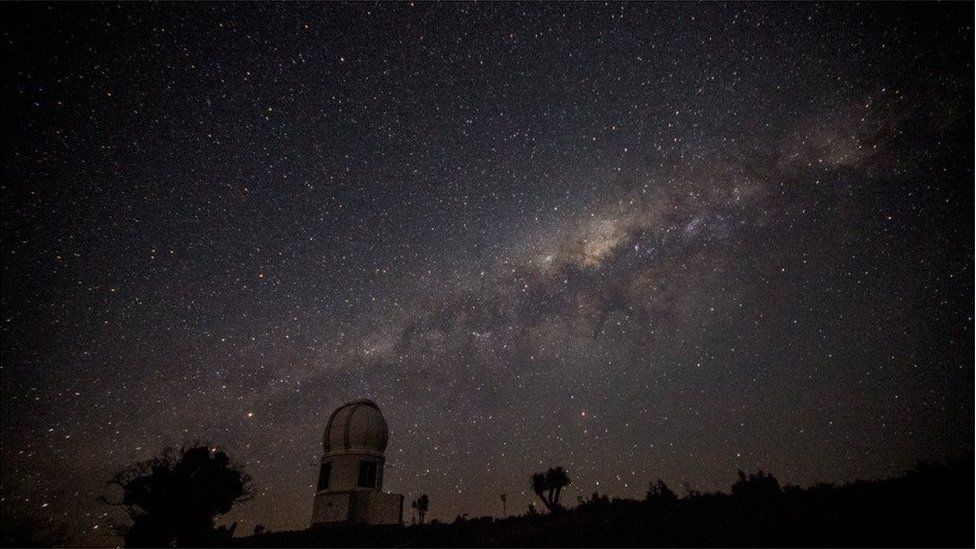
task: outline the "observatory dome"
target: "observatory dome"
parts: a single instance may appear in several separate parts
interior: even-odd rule
[[[364,453],[381,454],[385,451],[388,440],[388,427],[384,417],[378,406],[372,400],[360,399],[345,404],[334,411],[329,420],[324,433],[324,450],[326,454],[351,453]]]

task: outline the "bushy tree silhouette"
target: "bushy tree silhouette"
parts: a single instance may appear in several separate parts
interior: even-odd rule
[[[737,482],[731,488],[732,496],[754,503],[767,502],[776,500],[782,493],[781,487],[777,479],[771,474],[765,473],[761,470],[754,474],[747,474],[739,469]]]
[[[657,505],[669,505],[675,503],[678,499],[676,494],[659,478],[656,483],[651,483],[644,499],[649,503]]]
[[[578,497],[579,504],[576,509],[583,510],[602,510],[608,508],[611,503],[609,496],[605,494],[600,494],[594,490],[589,500],[584,500],[582,496]]]
[[[132,523],[119,529],[127,547],[206,545],[216,538],[232,535],[233,529],[214,530],[215,518],[228,512],[235,503],[244,501],[250,497],[250,477],[232,463],[225,452],[213,450],[205,446],[182,447],[178,452],[166,450],[152,459],[136,463],[119,472],[109,483],[122,488],[121,500],[116,502],[104,501],[124,507]]]
[[[533,491],[540,499],[551,513],[561,510],[562,508],[559,502],[562,489],[571,483],[568,473],[560,466],[546,470],[546,472],[534,473],[531,478],[531,486]]]

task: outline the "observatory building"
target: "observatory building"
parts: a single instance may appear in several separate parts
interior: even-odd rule
[[[403,495],[382,493],[384,456],[389,434],[387,424],[378,406],[370,400],[362,399],[347,403],[333,412],[325,429],[324,438],[324,454],[321,460],[318,484],[313,506],[312,526],[338,522],[349,522],[375,524],[402,524]]]

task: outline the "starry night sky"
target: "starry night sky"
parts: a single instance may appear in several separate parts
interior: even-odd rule
[[[167,447],[200,440],[227,449],[255,478],[256,498],[230,514],[247,533],[257,521],[275,530],[305,528],[310,518],[323,427],[334,407],[363,396],[380,403],[391,429],[385,489],[412,498],[428,492],[433,518],[502,513],[499,493],[508,493],[509,512],[526,512],[531,472],[562,464],[574,479],[564,500],[595,491],[638,498],[658,476],[676,489],[727,490],[738,468],[771,470],[783,482],[801,484],[896,475],[921,458],[957,457],[973,449],[973,4],[450,4],[4,5],[2,9],[2,505],[5,512],[69,522],[76,542],[112,544],[107,507],[97,501],[114,471]]]

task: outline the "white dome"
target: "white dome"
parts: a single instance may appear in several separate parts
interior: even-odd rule
[[[381,455],[385,451],[388,440],[388,429],[386,421],[378,407],[374,402],[366,399],[360,399],[343,405],[333,412],[326,427],[324,437],[324,450],[326,454],[348,453],[361,452]]]

